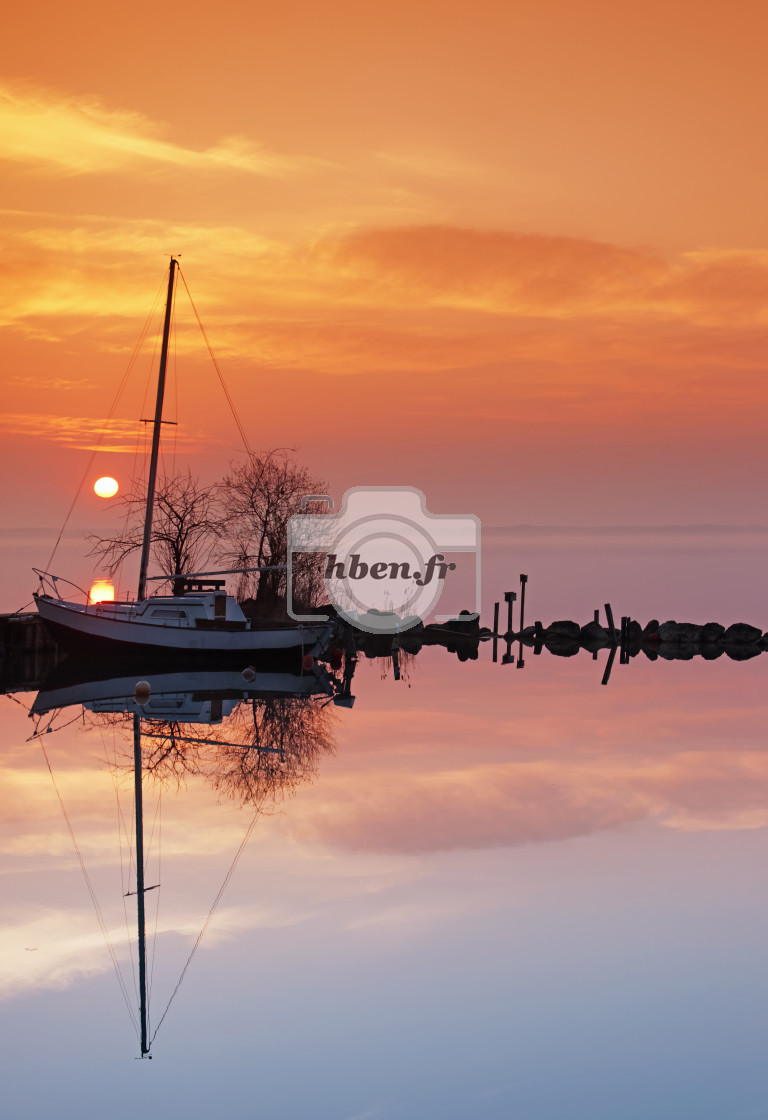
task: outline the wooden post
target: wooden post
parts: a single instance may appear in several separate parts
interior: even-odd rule
[[[524,667],[523,648],[522,633],[524,629],[525,589],[528,578],[526,574],[520,574],[520,620],[519,624],[521,637],[520,636],[517,666],[518,669]]]
[[[601,684],[603,685],[607,685],[609,681],[613,664],[616,656],[616,645],[614,644],[611,648]]]
[[[521,633],[524,628],[525,589],[528,577],[526,574],[520,574],[520,627]]]
[[[498,601],[494,605],[493,636],[493,646],[492,659],[495,664],[498,660],[498,633],[499,611],[500,605]]]
[[[606,603],[604,607],[608,623],[608,627],[611,637],[611,641],[614,646],[617,644],[617,633],[610,604]]]
[[[507,614],[506,647],[506,652],[501,660],[504,665],[514,664],[514,658],[512,654],[513,614],[513,604],[517,597],[516,592],[505,592],[504,597],[508,607]]]
[[[513,605],[517,597],[516,593],[511,591],[505,593],[504,597],[508,607],[507,620],[507,634],[511,636],[513,628]],[[512,641],[509,637],[507,641]]]

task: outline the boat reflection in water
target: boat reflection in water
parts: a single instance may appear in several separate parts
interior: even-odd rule
[[[132,737],[134,749],[125,752],[123,770],[132,771],[135,803],[135,860],[137,912],[139,1035],[141,1057],[149,1057],[155,1033],[150,1035],[147,981],[145,894],[159,885],[144,883],[143,787],[145,775],[178,782],[191,775],[203,776],[217,792],[256,811],[190,957],[194,952],[255,823],[259,808],[269,799],[284,795],[313,778],[319,756],[334,751],[332,728],[333,704],[352,707],[351,684],[357,657],[347,657],[344,670],[307,658],[297,673],[277,665],[273,668],[190,667],[146,672],[146,666],[108,663],[99,669],[66,662],[59,666],[39,690],[29,715],[37,720],[36,736],[55,729],[60,714],[78,706],[87,714],[86,721],[99,725],[123,726]]]
[[[45,681],[31,708],[31,716],[39,716],[81,704],[88,712],[139,714],[145,719],[173,720],[186,723],[214,724],[231,715],[240,703],[280,699],[308,699],[325,696],[334,701],[343,695],[339,679],[324,666],[315,663],[311,671],[296,674],[286,671],[259,671],[249,666],[241,671],[230,669],[199,669],[147,672],[138,664],[133,669],[123,664],[108,678],[96,679],[91,675],[99,672],[96,667],[77,669],[77,675],[83,679],[72,679],[74,667],[62,666],[65,672],[56,672]]]

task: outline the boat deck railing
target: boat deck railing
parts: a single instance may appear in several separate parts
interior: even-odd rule
[[[62,602],[64,601],[59,591],[58,584],[63,583],[74,588],[83,595],[86,601],[86,605],[90,603],[90,595],[81,587],[72,581],[67,579],[33,567],[33,570],[38,577],[40,585],[44,594],[48,594]]]

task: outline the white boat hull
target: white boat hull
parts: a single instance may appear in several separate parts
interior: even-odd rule
[[[127,656],[142,655],[154,658],[183,658],[225,654],[249,654],[261,651],[289,651],[316,656],[325,648],[333,633],[333,626],[327,623],[303,625],[246,624],[244,628],[233,629],[229,623],[202,628],[161,624],[111,616],[100,604],[87,607],[39,594],[36,598],[37,610],[55,640],[69,653],[89,659],[102,656]]]

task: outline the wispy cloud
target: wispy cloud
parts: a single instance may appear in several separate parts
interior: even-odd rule
[[[102,440],[98,442],[104,428],[104,419],[78,416],[62,416],[28,413],[9,413],[4,418],[3,427],[6,434],[34,436],[80,449],[91,450],[97,447],[104,452],[135,453],[139,436],[136,420],[114,419],[110,421]],[[176,448],[186,450],[204,448],[216,442],[209,434],[199,431],[184,431],[180,429]]]
[[[111,964],[103,938],[91,911],[40,910],[21,916],[17,922],[7,921],[2,929],[4,950],[0,962],[0,1000],[12,998],[32,989],[64,989],[83,978],[108,971]],[[222,941],[256,929],[280,929],[298,925],[312,917],[310,912],[301,910],[233,906],[220,909],[202,944],[203,948],[212,948]],[[178,912],[158,919],[157,935],[177,935],[192,943],[200,932],[200,914]],[[107,930],[118,961],[127,961],[130,952],[125,927],[118,918]]]
[[[82,378],[77,379],[60,377],[52,378],[25,376],[14,376],[7,379],[7,386],[14,386],[31,387],[43,391],[52,391],[96,388],[96,384],[93,380]]]
[[[66,96],[51,90],[26,86],[13,87],[6,85],[0,88],[0,158],[17,163],[51,167],[70,174],[119,171],[129,165],[134,168],[165,166],[188,170],[226,170],[271,177],[281,177],[297,172],[306,161],[271,152],[243,136],[230,136],[205,149],[195,150],[163,138],[161,127],[141,114],[107,106],[100,99]]]
[[[647,250],[573,238],[440,226],[329,230],[314,239],[266,238],[241,225],[168,224],[148,219],[113,221],[91,214],[59,219],[9,212],[0,250],[15,266],[0,275],[0,322],[39,338],[63,340],[88,333],[93,349],[130,352],[152,298],[154,279],[147,282],[147,262],[183,249],[182,263],[217,354],[271,367],[347,375],[376,371],[455,372],[493,368],[497,395],[491,409],[486,394],[474,394],[470,415],[479,420],[519,415],[521,405],[571,424],[579,409],[643,411],[665,401],[656,425],[684,406],[688,422],[702,409],[711,415],[711,393],[739,401],[762,393],[765,321],[768,316],[768,255],[712,249],[668,258]],[[183,297],[179,305],[178,353],[201,347],[196,328],[186,331]],[[740,372],[739,382],[722,380],[723,369]],[[500,375],[502,367],[518,372],[515,378]],[[446,389],[454,402],[461,385]]]
[[[600,758],[574,763],[562,759],[477,766],[456,770],[367,774],[365,783],[326,779],[323,794],[294,828],[305,839],[317,839],[345,848],[391,853],[419,853],[444,850],[471,849],[562,841],[653,819],[665,827],[683,831],[763,829],[768,821],[765,794],[768,783],[768,762],[758,751],[726,752],[708,754],[683,751],[673,759],[638,759],[628,762]],[[695,765],[696,781],[690,779]]]
[[[428,304],[519,317],[570,318],[574,315],[671,318],[709,324],[762,323],[768,316],[768,253],[713,248],[683,254],[671,259],[646,249],[580,238],[436,225],[359,230],[333,244],[317,247],[341,274],[345,269],[360,281],[364,274],[382,295],[406,304]]]
[[[63,989],[78,979],[99,974],[111,967],[102,937],[94,919],[87,913],[44,911],[27,917],[16,924],[6,923],[3,929],[4,952],[0,962],[0,998],[5,999],[16,996],[27,990],[44,988]],[[112,936],[125,941],[125,930],[112,930]]]

